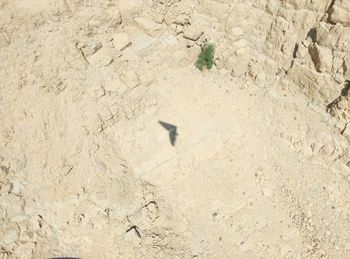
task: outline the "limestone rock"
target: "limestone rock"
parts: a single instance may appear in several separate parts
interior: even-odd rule
[[[135,21],[139,28],[140,28],[145,31],[150,35],[154,35],[154,33],[160,30],[161,26],[161,25],[151,20],[147,19],[143,17],[138,17],[134,19],[136,20]]]
[[[104,47],[106,48],[103,48],[94,55],[91,56],[87,58],[89,62],[89,64],[94,65],[98,67],[102,67],[110,65],[113,61],[114,58],[112,52],[110,48]]]
[[[306,57],[308,53],[308,48],[303,44],[298,44],[298,46],[297,50],[295,54],[297,58],[302,59]]]
[[[198,40],[203,33],[203,29],[201,25],[198,23],[194,23],[185,29],[184,34],[184,38],[189,39],[194,41]]]
[[[122,81],[129,87],[133,89],[140,85],[140,80],[136,72],[134,71],[128,71],[121,75],[121,77]]]
[[[86,58],[94,54],[100,49],[102,48],[102,43],[98,41],[90,41],[81,45],[81,47],[79,47],[83,52]]]
[[[292,80],[295,84],[299,86],[301,91],[311,100],[317,103],[321,103],[322,104],[330,102],[334,98],[339,95],[340,89],[333,84],[331,87],[330,84],[329,75],[317,73],[314,69],[311,69],[295,60],[292,67],[288,72],[288,78]]]
[[[132,40],[132,47],[136,53],[141,54],[145,53],[146,51],[156,44],[157,40],[155,38],[145,35],[141,35],[136,37]]]
[[[349,27],[350,25],[350,2],[345,0],[346,1],[336,1],[333,7],[331,8],[330,13],[330,20],[334,23],[339,23],[345,26]]]
[[[19,181],[15,179],[12,183],[11,186],[11,193],[12,193],[17,196],[21,196],[22,190],[23,192],[24,187]]]
[[[336,25],[332,27],[331,28],[329,24],[322,22],[321,21],[316,28],[316,42],[321,46],[331,48],[335,48],[339,37],[341,33],[342,28]]]
[[[133,1],[127,0],[121,0],[119,4],[119,8],[121,15],[123,21],[132,21],[132,19],[136,14],[142,10],[142,6],[143,2],[142,0],[131,0]]]
[[[13,226],[13,227],[6,230],[5,233],[1,233],[2,237],[0,241],[0,245],[10,244],[14,242],[18,239],[19,235],[19,231],[17,227]]]
[[[180,14],[182,15],[178,15],[176,18],[175,22],[177,25],[181,25],[183,26],[187,24],[189,24],[189,16],[185,14]]]
[[[135,227],[131,228],[126,232],[125,239],[130,242],[132,242],[134,246],[136,246],[140,244],[141,242],[141,237],[139,232],[137,228],[138,227]]]
[[[125,33],[117,33],[112,36],[113,44],[114,48],[118,50],[118,51],[122,51],[131,45],[131,41],[129,39],[128,35]]]
[[[250,57],[248,56],[233,56],[231,57],[230,57],[226,64],[226,65],[231,71],[231,75],[234,76],[238,76],[243,74],[247,71],[249,67]]]
[[[115,10],[111,15],[110,19],[109,20],[109,27],[112,28],[116,28],[120,25],[122,24],[122,19],[121,14],[119,10]]]
[[[318,72],[330,72],[332,68],[332,58],[333,58],[331,50],[327,48],[319,46],[316,42],[315,44],[309,47],[309,52],[314,63],[315,67]]]

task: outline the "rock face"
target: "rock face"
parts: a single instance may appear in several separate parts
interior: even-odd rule
[[[120,0],[116,1],[42,0],[0,0],[0,243],[0,258],[49,258],[67,256],[83,258],[228,258],[350,258],[350,144],[350,0],[185,0]],[[194,66],[202,45],[208,42],[215,44],[215,65],[212,70],[200,72]],[[177,126],[178,137],[173,147],[169,140],[169,131],[159,126],[158,120]]]
[[[347,1],[335,1],[333,6],[330,8],[329,12],[330,18],[329,18],[331,22],[335,24],[339,23],[346,27],[349,27],[350,25],[349,15],[350,9],[350,3]]]
[[[316,43],[309,47],[310,55],[314,63],[315,67],[315,69],[319,72],[331,72],[332,66],[332,60],[333,56],[331,50],[327,48],[320,46]]]

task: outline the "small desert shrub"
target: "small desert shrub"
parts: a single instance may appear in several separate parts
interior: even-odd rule
[[[201,49],[201,53],[199,55],[195,64],[196,67],[201,71],[203,71],[204,68],[210,69],[213,67],[214,63],[214,56],[215,48],[214,44],[210,43],[202,45]]]

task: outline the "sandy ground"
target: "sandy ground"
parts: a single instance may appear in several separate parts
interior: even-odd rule
[[[193,0],[183,1],[131,0],[88,1],[76,0],[0,0],[0,258],[44,258],[66,256],[85,258],[350,258],[350,128],[350,4],[345,0],[325,1],[261,0],[235,1]],[[201,72],[193,66],[202,44],[208,41],[216,45],[216,65],[212,70]],[[159,120],[176,125],[178,134],[175,145],[171,145],[168,132],[160,125]]]

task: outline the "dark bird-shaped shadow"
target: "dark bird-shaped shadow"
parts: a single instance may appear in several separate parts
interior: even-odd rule
[[[160,125],[164,128],[169,132],[169,136],[171,144],[174,146],[176,142],[176,137],[178,136],[177,131],[177,127],[174,125],[170,124],[160,121],[159,120]]]

